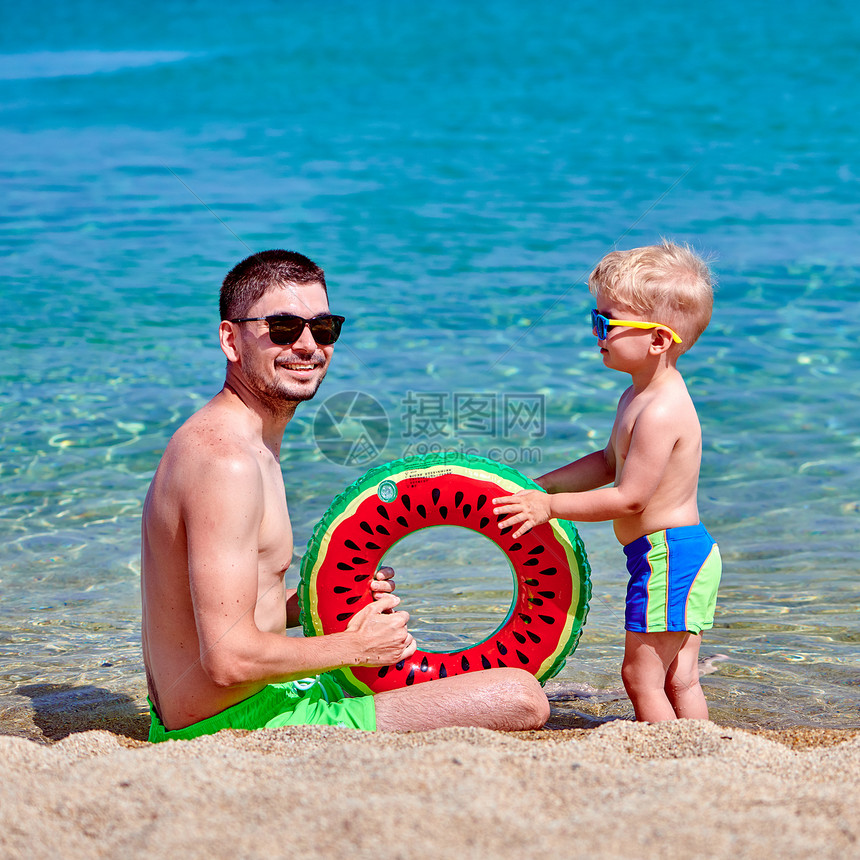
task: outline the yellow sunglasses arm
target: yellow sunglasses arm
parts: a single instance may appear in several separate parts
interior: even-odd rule
[[[611,320],[609,324],[619,325],[643,329],[658,328],[664,329],[670,333],[674,342],[681,344],[683,340],[670,328],[663,324],[639,321]]]

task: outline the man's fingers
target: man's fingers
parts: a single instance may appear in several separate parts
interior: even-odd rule
[[[374,575],[370,585],[371,591],[376,600],[380,595],[393,592],[395,589],[394,577],[395,573],[394,569],[388,566],[385,566],[378,569]]]
[[[375,595],[375,599],[369,606],[374,611],[379,613],[393,610],[401,601],[399,597],[390,593],[383,593]]]

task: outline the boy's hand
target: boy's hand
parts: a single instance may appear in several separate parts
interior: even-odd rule
[[[550,495],[532,490],[524,490],[513,496],[497,498],[493,500],[495,514],[510,514],[506,518],[498,523],[500,529],[522,523],[522,526],[511,535],[515,539],[526,533],[536,526],[546,522],[551,518]]]

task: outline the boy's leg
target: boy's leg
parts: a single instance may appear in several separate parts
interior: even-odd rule
[[[537,679],[524,670],[499,668],[449,677],[375,695],[377,730],[422,730],[452,726],[473,726],[501,730],[515,730],[536,729],[542,727],[549,717],[549,703]]]
[[[622,677],[624,685],[634,707],[636,719],[640,721],[655,722],[676,719],[678,715],[666,691],[669,673],[683,649],[685,643],[690,634],[685,631],[678,632],[674,631],[646,633],[626,631],[625,653],[622,669]],[[679,665],[677,679],[681,678]]]
[[[700,719],[709,720],[708,706],[701,687],[698,660],[702,637],[701,633],[696,635],[688,633],[687,638],[670,666],[666,677],[665,692],[678,718]]]

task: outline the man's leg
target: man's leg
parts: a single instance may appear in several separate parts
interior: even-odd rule
[[[686,632],[662,632],[646,633],[626,631],[625,654],[622,669],[622,677],[624,685],[634,707],[637,721],[655,722],[676,719],[676,712],[666,692],[668,673],[682,649],[685,641],[690,634]]]
[[[453,726],[472,726],[500,730],[517,730],[536,729],[542,727],[549,717],[549,703],[537,679],[523,669],[499,668],[453,676],[379,694],[374,697],[378,730],[421,730]]]
[[[707,703],[701,688],[698,661],[699,651],[702,638],[701,634],[689,634],[673,662],[671,663],[666,677],[665,692],[677,716],[683,718],[709,720],[709,713]]]

